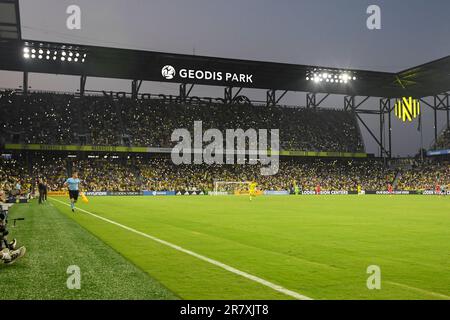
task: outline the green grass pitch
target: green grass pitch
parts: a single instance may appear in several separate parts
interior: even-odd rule
[[[450,299],[450,197],[418,196],[299,196],[259,197],[250,202],[246,196],[118,197],[90,197],[90,204],[78,203],[79,207],[100,216],[220,262],[237,269],[314,299]],[[11,231],[30,249],[27,256],[13,266],[0,268],[0,290],[10,292],[10,298],[57,298],[78,299],[82,298],[203,299],[291,299],[291,297],[212,264],[105,221],[81,211],[73,214],[68,206],[50,199],[51,205],[18,205],[11,211],[14,216],[25,216],[27,220]],[[67,264],[81,264],[82,289],[76,291],[64,289]],[[371,264],[381,267],[381,290],[369,290],[366,285],[368,268]],[[5,279],[12,279],[13,283],[5,288]],[[68,203],[66,198],[55,199]],[[36,279],[36,273],[44,280]]]

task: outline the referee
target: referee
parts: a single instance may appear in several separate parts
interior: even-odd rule
[[[72,212],[75,212],[75,203],[77,202],[79,194],[79,190],[80,180],[78,177],[78,172],[74,171],[71,178],[68,178],[64,184],[64,185],[68,187],[69,193],[69,197],[70,199]]]

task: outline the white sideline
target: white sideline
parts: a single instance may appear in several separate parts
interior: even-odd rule
[[[228,271],[241,276],[248,279],[261,284],[274,290],[294,298],[298,300],[314,300],[311,298],[306,296],[285,288],[281,286],[268,281],[235,268],[215,260],[186,249],[179,246],[145,233],[139,231],[109,219],[100,216],[83,209],[77,207],[77,210],[84,212],[92,216],[117,226],[150,239],[154,241],[202,260],[224,269]],[[70,207],[70,205],[62,201],[49,197],[52,200]]]

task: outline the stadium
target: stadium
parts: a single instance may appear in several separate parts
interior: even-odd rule
[[[392,72],[324,65],[309,65],[162,52],[26,38],[22,34],[19,1],[0,0],[0,70],[20,75],[21,86],[0,89],[0,202],[2,206],[2,263],[0,267],[0,289],[5,299],[109,300],[450,300],[449,250],[450,170],[450,57],[446,52],[439,58]],[[395,157],[394,124],[432,135],[432,144],[420,146],[410,157]],[[77,80],[77,86],[68,91],[30,89],[32,74],[69,76]],[[106,86],[98,90],[88,90],[87,85],[92,78],[126,80],[130,90],[114,91]],[[143,82],[157,82],[177,88],[172,94],[141,90]],[[214,87],[222,96],[193,95],[198,86]],[[283,100],[291,92],[304,94],[304,101],[288,106]],[[246,90],[261,90],[264,98],[254,99],[245,94]],[[431,115],[431,125],[421,119],[424,113]],[[368,142],[377,147],[368,152]]]

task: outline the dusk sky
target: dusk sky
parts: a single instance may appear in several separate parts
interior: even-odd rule
[[[450,0],[391,0],[387,1],[345,0],[221,0],[44,0],[20,0],[22,35],[24,39],[74,43],[169,52],[245,59],[386,71],[398,71],[450,55],[450,18]],[[420,146],[420,135],[416,130],[417,124],[404,124],[394,119],[393,140],[394,155],[414,155]],[[30,84],[33,89],[76,91],[79,79],[72,77],[40,75],[31,75]],[[87,79],[87,89],[129,90],[129,81],[95,79]],[[67,30],[66,25],[66,7],[75,3],[81,7],[81,30]],[[381,6],[381,30],[369,30],[366,26],[367,15],[366,10],[371,3]],[[140,92],[177,94],[177,87],[169,84],[155,83],[144,83]],[[21,83],[20,73],[0,72],[0,87],[18,87]],[[432,142],[432,113],[424,107],[424,144],[427,148]],[[305,95],[291,92],[281,103],[286,104],[305,105]],[[199,95],[222,96],[222,88],[198,87],[194,93]],[[342,107],[344,98],[335,96],[326,101],[325,105],[329,107]],[[242,93],[262,101],[265,97],[265,92],[260,90],[246,90]],[[377,153],[377,148],[368,134],[363,130],[367,151]],[[378,117],[364,117],[377,133]],[[378,99],[369,100],[368,108],[378,107]],[[439,131],[444,124],[445,113],[440,114]]]

